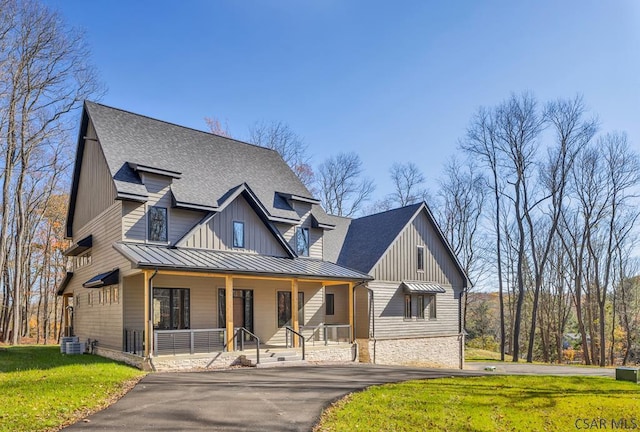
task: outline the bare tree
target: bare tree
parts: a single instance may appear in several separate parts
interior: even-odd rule
[[[530,239],[531,259],[533,267],[535,283],[533,297],[531,322],[527,355],[527,361],[532,363],[538,311],[538,304],[543,275],[556,235],[564,205],[571,171],[579,151],[588,144],[596,132],[597,124],[595,119],[583,120],[585,111],[581,96],[571,100],[559,100],[548,104],[545,113],[545,119],[551,126],[555,135],[556,144],[549,149],[547,159],[541,170],[540,179],[543,186],[542,195],[526,208],[524,214],[527,222]],[[549,205],[544,213],[549,219],[549,223],[543,225],[546,229],[535,229],[532,215],[536,207],[549,200]]]
[[[473,118],[467,129],[465,139],[460,142],[460,147],[471,156],[479,158],[481,164],[485,165],[490,173],[490,186],[494,199],[494,215],[496,242],[496,257],[499,298],[499,309],[500,327],[499,331],[501,360],[504,361],[504,357],[506,341],[505,322],[504,295],[502,261],[502,242],[501,235],[502,231],[501,216],[502,211],[500,202],[503,186],[500,179],[498,156],[498,141],[496,121],[494,112],[484,108],[480,108]]]
[[[486,262],[483,252],[485,250],[482,246],[481,218],[485,207],[486,195],[485,178],[477,172],[470,160],[466,160],[464,163],[455,158],[451,158],[445,168],[444,178],[440,180],[440,188],[438,195],[440,203],[436,210],[441,228],[473,284],[477,283],[482,277],[486,270]],[[466,322],[469,297],[469,290],[465,293],[463,307],[463,322]]]
[[[402,207],[422,201],[427,201],[428,195],[427,190],[423,186],[426,180],[423,174],[414,162],[409,162],[404,164],[394,163],[390,170],[390,174],[394,187],[394,192],[388,197],[392,202],[400,207]]]
[[[304,142],[303,138],[296,134],[286,123],[279,121],[271,122],[257,122],[249,128],[249,142],[264,147],[277,151],[286,162],[310,191],[313,194],[317,192],[314,188],[314,173],[310,163],[311,158],[308,154],[308,147]]]
[[[332,156],[325,160],[318,168],[318,187],[324,208],[328,213],[340,216],[352,216],[362,210],[364,205],[370,198],[375,188],[373,180],[363,177],[362,161],[356,153],[341,153],[336,156]]]
[[[0,24],[0,123],[0,144],[4,157],[0,166],[3,185],[0,209],[0,271],[3,276],[2,286],[6,293],[10,291],[13,343],[18,343],[26,325],[30,305],[32,250],[31,246],[37,224],[42,220],[42,210],[59,180],[64,164],[61,159],[67,134],[74,126],[67,114],[78,108],[83,100],[100,92],[95,73],[87,62],[89,57],[82,33],[67,28],[59,15],[34,0],[2,0]],[[6,342],[9,328],[5,325],[2,330]]]

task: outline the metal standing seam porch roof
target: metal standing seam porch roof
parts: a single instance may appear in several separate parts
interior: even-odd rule
[[[285,258],[238,252],[184,248],[170,248],[162,246],[117,242],[112,246],[139,268],[184,270],[198,272],[206,271],[233,274],[282,276],[317,279],[364,280],[373,280],[370,275],[353,270],[325,261],[306,258]]]
[[[433,283],[428,283],[417,281],[403,281],[401,285],[406,293],[419,294],[428,293],[426,294],[445,293],[446,291],[443,287],[437,284]]]

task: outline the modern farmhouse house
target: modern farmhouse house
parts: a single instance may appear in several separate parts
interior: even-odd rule
[[[64,253],[72,259],[73,267],[58,289],[64,300],[66,333],[87,341],[98,354],[153,368],[222,367],[237,363],[305,355],[306,360],[365,361],[380,363],[420,363],[462,368],[464,344],[459,301],[469,282],[424,202],[354,220],[328,215],[275,151],[86,101],[83,110],[65,233],[73,245]]]

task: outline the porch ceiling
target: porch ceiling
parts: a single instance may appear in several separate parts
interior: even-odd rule
[[[304,258],[285,258],[237,252],[183,248],[172,248],[161,246],[119,242],[114,244],[114,248],[139,268],[160,269],[169,269],[232,274],[254,275],[352,281],[373,280],[370,275],[346,268],[326,261]]]

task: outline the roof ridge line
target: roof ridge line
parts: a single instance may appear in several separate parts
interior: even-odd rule
[[[276,150],[251,143],[235,138],[221,135],[188,126],[180,125],[180,124],[143,114],[136,113],[132,111],[116,107],[93,101],[88,100],[84,101],[87,102],[124,113],[144,118],[180,128],[189,130],[207,135],[221,138],[241,144],[278,153]]]

